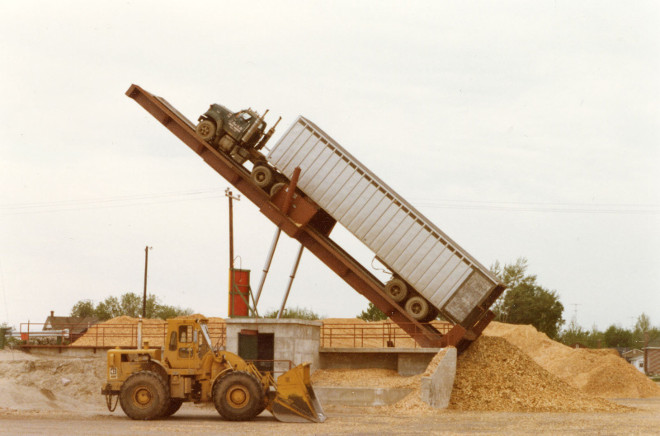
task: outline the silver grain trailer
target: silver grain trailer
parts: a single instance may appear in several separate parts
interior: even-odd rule
[[[267,156],[268,162],[290,179],[296,166],[302,169],[297,185],[302,191],[366,245],[393,274],[393,278],[386,286],[385,291],[415,319],[425,321],[436,317],[438,312],[447,319],[469,328],[482,312],[476,307],[486,302],[486,308],[491,304],[499,283],[495,276],[328,135],[312,122],[300,116],[280,139]]]

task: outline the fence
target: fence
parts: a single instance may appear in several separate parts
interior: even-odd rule
[[[321,332],[321,348],[373,348],[398,347],[415,348],[419,347],[416,341],[398,325],[388,321],[371,323],[359,322],[350,323],[344,322],[324,322]],[[453,326],[452,324],[443,322],[435,322],[431,324],[442,334],[446,334]]]
[[[82,331],[79,325],[58,325],[63,330],[43,330],[44,323],[20,323],[20,335],[25,344],[32,347],[37,346],[68,345],[72,347],[103,348],[117,347],[134,348],[138,347],[137,335],[138,331],[138,322],[118,323],[102,323],[92,325]],[[162,320],[143,320],[142,327],[142,340],[149,342],[150,347],[159,347],[164,345],[167,331],[167,323]],[[224,347],[226,338],[226,327],[224,323],[217,323],[209,322],[208,328],[214,347]],[[67,333],[76,331],[79,333]]]
[[[92,325],[82,331],[80,325],[59,326],[61,330],[43,330],[44,323],[20,323],[20,336],[26,345],[35,346],[69,345],[73,347],[102,348],[120,347],[137,348],[138,344],[137,338],[138,322],[115,323],[109,322]],[[415,348],[420,346],[401,327],[389,321],[375,322],[335,322],[329,321],[323,323],[320,333],[320,348],[378,348],[382,347]],[[142,322],[142,339],[149,342],[150,347],[162,347],[166,341],[167,322],[148,319]],[[214,347],[224,347],[226,343],[226,325],[222,322],[208,322],[208,328]],[[431,324],[442,334],[446,334],[452,327],[451,323],[435,322]]]

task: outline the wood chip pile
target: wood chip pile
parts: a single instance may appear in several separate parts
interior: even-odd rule
[[[543,333],[539,332],[531,325],[516,325],[492,322],[484,332],[484,335],[502,337],[520,349],[546,370],[573,386],[590,395],[606,398],[642,398],[660,396],[660,388],[653,382],[618,355],[615,350],[574,349],[552,340]]]
[[[86,333],[71,345],[76,346],[122,347],[137,347],[137,332],[138,318],[134,318],[126,316],[120,316],[92,326]],[[163,346],[166,332],[166,322],[161,319],[143,319],[142,334],[143,339],[149,341],[150,347],[158,347]],[[220,341],[220,345],[223,345],[223,333],[225,325],[223,318],[208,318],[208,322],[209,332],[214,343]],[[180,318],[194,318],[202,315],[195,315],[186,316]]]
[[[616,411],[624,408],[601,398],[593,397],[580,391],[544,369],[518,348],[502,338],[482,336],[469,347],[458,359],[456,378],[450,404],[450,408],[460,410],[541,412]]]

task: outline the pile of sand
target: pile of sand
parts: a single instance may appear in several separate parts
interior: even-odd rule
[[[541,366],[548,371],[572,386],[588,394],[605,398],[642,398],[660,396],[660,388],[653,382],[618,355],[615,350],[574,349],[552,340],[543,333],[539,332],[531,325],[516,325],[493,322],[484,330],[484,335],[503,338],[519,348]]]
[[[345,348],[373,348],[388,347],[388,341],[396,348],[413,348],[419,346],[404,330],[390,320],[374,321],[369,322],[356,318],[351,319],[339,318],[329,318],[323,320],[323,327],[320,347]],[[430,323],[441,333],[445,333],[453,326],[449,323],[438,321]]]
[[[58,356],[50,357],[36,356],[17,351],[1,350],[0,355],[0,410],[91,410],[106,407],[100,390],[106,379],[106,360],[98,357],[80,358],[62,357]]]
[[[71,345],[76,346],[121,347],[137,347],[137,336],[138,318],[126,316],[120,316],[104,322],[91,326],[86,333]],[[161,319],[142,319],[142,334],[143,340],[149,341],[150,347],[159,347],[164,345],[167,323]],[[208,318],[208,326],[210,335],[215,346],[223,346],[225,337],[225,323],[223,318]],[[193,319],[202,315],[196,314],[178,318]]]

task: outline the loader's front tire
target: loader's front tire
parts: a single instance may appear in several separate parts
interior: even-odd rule
[[[159,375],[150,371],[141,371],[130,376],[122,386],[120,392],[119,398],[121,407],[125,414],[131,418],[137,420],[150,420],[162,417],[166,411],[169,404],[169,392],[167,387]]]
[[[257,416],[263,409],[264,397],[261,385],[255,377],[246,372],[236,371],[223,377],[214,385],[213,392],[213,399],[216,409],[223,418],[233,421],[241,421],[250,420]]]

